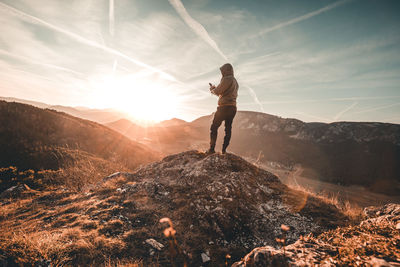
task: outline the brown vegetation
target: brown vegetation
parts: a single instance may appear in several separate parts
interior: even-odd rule
[[[0,101],[0,147],[2,152],[0,156],[0,167],[16,166],[20,170],[56,170],[72,164],[80,158],[97,158],[133,169],[144,163],[150,162],[158,159],[159,155],[148,148],[127,138],[120,134],[100,124],[78,118],[52,110],[45,110],[23,104]]]
[[[309,234],[301,238],[293,244],[286,246],[279,250],[270,246],[260,247],[256,248],[244,257],[240,262],[237,262],[233,265],[237,267],[246,266],[269,266],[273,267],[284,266],[313,266],[317,265],[326,266],[400,266],[400,234],[399,230],[400,226],[400,205],[393,204],[389,204],[382,207],[365,208],[362,222],[356,224],[338,228],[316,235]]]
[[[251,248],[269,242],[276,244],[274,231],[281,229],[281,222],[295,228],[286,235],[288,243],[296,241],[299,232],[332,228],[345,223],[347,219],[334,206],[301,192],[293,191],[278,182],[276,177],[252,165],[233,155],[217,155],[209,156],[193,151],[167,157],[163,161],[141,168],[135,174],[120,175],[77,192],[62,186],[35,191],[2,199],[0,209],[0,254],[10,263],[34,264],[43,261],[49,261],[53,264],[74,265],[94,264],[104,266],[129,264],[163,266],[170,263],[170,252],[167,244],[179,245],[181,252],[175,262],[183,262],[186,258],[190,265],[202,264],[203,259],[209,259],[212,265],[225,266],[226,260],[230,263],[238,259]],[[166,215],[174,219],[174,237],[162,235],[166,227],[158,222]],[[148,243],[149,238],[165,245],[165,249],[159,250]],[[286,209],[285,205],[293,209],[292,213]],[[270,204],[258,206],[264,203]],[[305,201],[301,200],[304,195]]]

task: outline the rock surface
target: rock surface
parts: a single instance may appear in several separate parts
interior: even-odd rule
[[[364,210],[366,217],[358,226],[351,226],[337,229],[324,233],[317,237],[309,236],[303,237],[293,244],[287,246],[283,249],[279,249],[269,246],[255,248],[240,261],[232,265],[237,267],[242,266],[313,266],[317,265],[324,266],[400,266],[400,233],[395,227],[400,220],[400,204],[388,204],[382,207],[369,207]]]
[[[180,267],[185,262],[190,266],[222,266],[237,261],[253,248],[263,246],[279,247],[276,237],[289,244],[310,233],[317,234],[347,223],[347,218],[335,207],[305,193],[291,189],[281,183],[276,176],[232,154],[217,154],[209,155],[196,151],[190,151],[169,156],[158,162],[144,166],[132,173],[124,172],[114,173],[84,192],[58,188],[53,191],[39,192],[31,198],[16,203],[0,199],[0,229],[11,229],[0,233],[0,253],[4,252],[9,260],[29,265],[43,259],[68,266],[102,265],[107,257],[117,262],[129,259],[136,260],[141,259],[145,266],[155,265],[170,266],[171,259]],[[11,233],[24,230],[24,235],[18,237]],[[50,242],[41,242],[45,238]]]
[[[0,198],[16,198],[29,195],[33,195],[35,192],[35,190],[33,190],[28,186],[25,184],[20,184],[11,187],[0,193]]]
[[[310,233],[317,233],[344,223],[346,218],[334,207],[321,202],[317,199],[307,197],[304,193],[292,190],[282,184],[276,176],[268,172],[258,168],[239,157],[231,154],[222,155],[218,154],[208,155],[195,151],[190,151],[166,157],[161,161],[143,167],[134,173],[123,173],[111,176],[106,179],[123,179],[116,191],[126,200],[138,200],[139,195],[144,200],[140,202],[142,210],[146,209],[151,216],[146,218],[147,225],[154,223],[158,218],[169,217],[175,223],[178,239],[184,250],[190,254],[193,262],[204,262],[205,257],[203,251],[210,251],[210,260],[215,263],[223,261],[227,252],[236,257],[244,251],[260,245],[277,245],[276,238],[282,235],[281,224],[291,227],[286,236],[286,242],[293,242],[303,235]]]

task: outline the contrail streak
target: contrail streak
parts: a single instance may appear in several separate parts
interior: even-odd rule
[[[114,12],[114,0],[110,0],[109,3],[109,32],[112,38],[114,38],[114,28],[115,22],[114,24],[115,19]],[[112,73],[113,77],[115,73],[117,68],[118,63],[116,59],[114,59],[112,71]]]
[[[328,11],[344,4],[352,0],[342,0],[326,6],[317,10],[298,17],[282,23],[276,25],[270,28],[265,29],[260,32],[256,35],[254,37],[262,35],[290,25],[291,25],[318,15],[324,12]]]
[[[63,67],[51,64],[40,62],[37,61],[33,59],[23,56],[14,54],[14,53],[9,52],[2,49],[0,49],[0,54],[6,55],[22,61],[36,65],[39,65],[45,67],[63,71],[71,73],[76,75],[85,77],[86,76],[82,73]]]
[[[113,75],[114,75],[117,68],[117,60],[115,59],[113,63],[112,74]]]
[[[114,20],[115,22],[114,17],[114,0],[110,0],[109,3],[109,31],[111,36],[114,36]]]
[[[180,0],[169,0],[170,3],[185,22],[197,35],[207,43],[218,53],[226,60],[228,60],[226,55],[220,50],[217,44],[209,35],[206,29],[199,22],[192,18]]]
[[[164,79],[172,81],[179,82],[176,78],[171,75],[156,68],[146,64],[138,60],[132,58],[116,50],[100,44],[85,38],[77,34],[68,31],[62,28],[47,22],[41,19],[26,13],[10,6],[6,4],[0,2],[0,6],[7,10],[12,14],[20,17],[20,18],[32,23],[44,26],[55,31],[63,34],[83,44],[97,48],[106,52],[110,54],[118,56],[127,60],[137,65],[150,70],[155,73],[158,73]]]
[[[336,121],[345,113],[352,109],[353,108],[359,103],[357,102],[352,103],[351,105],[347,107],[343,110],[339,112],[334,116],[333,120]]]
[[[265,112],[262,104],[259,100],[254,90],[248,86],[245,86],[248,90],[251,96],[256,104],[259,105],[260,108],[262,112]]]

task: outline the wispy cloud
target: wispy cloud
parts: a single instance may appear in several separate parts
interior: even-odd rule
[[[0,2],[0,7],[1,7],[12,14],[17,16],[31,23],[38,24],[46,27],[71,38],[83,44],[97,48],[102,50],[110,54],[118,56],[127,60],[137,65],[150,70],[154,72],[159,74],[164,79],[175,81],[179,81],[171,75],[152,66],[146,64],[140,61],[130,57],[121,52],[98,43],[66,30],[60,27],[28,14],[20,10]]]
[[[47,71],[46,75],[39,74],[17,68],[0,60],[0,80],[2,81],[0,84],[0,95],[27,99],[26,95],[31,95],[28,99],[40,101],[44,101],[45,97],[51,95],[55,102],[54,103],[74,104],[74,102],[80,102],[79,104],[85,103],[84,91],[86,90],[87,81],[86,80],[69,75],[59,75],[59,69],[49,68],[49,70],[55,70],[55,73]],[[55,88],[60,89],[56,91],[53,89]],[[50,72],[53,75],[48,75]],[[75,100],[74,97],[78,97]]]
[[[333,120],[336,121],[344,114],[355,107],[358,103],[359,102],[353,102],[352,104],[339,112],[334,116]]]
[[[115,19],[114,10],[114,0],[109,0],[109,32],[112,39],[113,42],[114,40],[113,41],[114,36]],[[116,59],[114,59],[112,71],[112,75],[115,75],[115,72],[117,68],[118,63]]]
[[[262,104],[259,100],[255,92],[251,87],[247,86],[245,86],[248,90],[250,94],[250,95],[253,99],[255,103],[259,106],[262,112],[265,112]]]
[[[357,41],[340,49],[328,47],[317,51],[310,51],[306,50],[296,51],[301,44],[294,41],[290,43],[295,47],[292,50],[284,49],[278,53],[270,53],[264,56],[255,57],[241,62],[237,72],[240,76],[242,82],[245,82],[255,89],[264,88],[268,88],[269,92],[295,92],[306,91],[309,95],[318,90],[344,91],[342,89],[353,90],[358,94],[360,88],[369,89],[378,88],[382,88],[382,85],[395,87],[399,80],[399,69],[385,69],[377,67],[371,71],[369,66],[378,66],[394,64],[399,60],[399,52],[389,48],[400,41],[398,37],[378,38],[377,34],[361,41]],[[261,94],[259,100],[265,99]],[[368,57],[364,56],[368,53]]]
[[[338,102],[357,101],[361,101],[366,100],[364,101],[375,100],[384,100],[389,99],[400,98],[400,96],[372,96],[368,97],[352,97],[332,98],[310,99],[306,99],[298,100],[294,99],[290,100],[277,100],[265,101],[261,101],[261,104],[266,105],[271,105],[278,104],[276,105],[285,104],[302,104],[311,103],[332,102]],[[249,102],[250,103],[240,103],[243,105],[249,105],[254,104]]]
[[[68,72],[81,77],[86,76],[82,73],[78,72],[71,69],[60,66],[55,65],[42,62],[23,56],[19,55],[0,49],[0,54],[2,54],[13,58],[19,60],[32,64],[54,69],[63,71]]]
[[[357,97],[351,97],[333,98],[328,98],[327,100],[335,101],[339,101],[356,100],[378,100],[387,99],[400,98],[400,96],[361,96]]]
[[[111,36],[114,36],[114,29],[115,23],[114,25],[115,20],[114,15],[114,0],[109,0],[109,32]]]
[[[272,27],[263,30],[259,32],[256,36],[258,36],[263,35],[268,33],[282,28],[291,25],[308,19],[323,13],[340,6],[352,0],[341,0],[314,11],[306,14],[287,21],[285,22],[280,23]]]
[[[202,24],[197,21],[190,16],[183,4],[180,0],[169,0],[170,3],[185,22],[197,35],[207,43],[218,53],[226,60],[227,60],[227,56],[221,51],[216,42],[212,39],[207,31],[202,25]]]
[[[331,119],[319,116],[313,115],[314,114],[309,114],[299,111],[294,113],[297,113],[295,114],[301,115],[305,117],[312,118],[310,119],[315,119],[319,121],[328,123],[331,122]]]
[[[349,0],[333,0],[311,3],[304,9],[304,4],[296,2],[285,8],[277,8],[280,4],[261,1],[255,5],[249,5],[244,9],[235,4],[224,7],[213,1],[200,1],[190,4],[182,0],[157,1],[149,5],[147,0],[107,0],[101,5],[94,0],[67,1],[41,0],[39,6],[37,1],[21,0],[0,0],[0,61],[1,75],[0,94],[17,96],[21,98],[34,98],[39,101],[65,105],[79,101],[82,106],[94,105],[93,98],[98,92],[88,82],[115,73],[115,81],[130,75],[145,75],[141,79],[149,84],[160,83],[167,90],[184,97],[182,101],[189,109],[182,112],[182,117],[194,118],[214,110],[217,101],[208,91],[208,82],[217,83],[220,78],[218,68],[226,56],[234,63],[236,76],[241,87],[238,100],[239,108],[262,111],[261,106],[268,112],[281,116],[295,117],[298,111],[307,112],[297,118],[306,120],[333,121],[336,115],[338,120],[380,120],[390,117],[395,118],[400,112],[398,84],[400,80],[398,63],[400,59],[399,47],[400,39],[395,33],[396,29],[379,17],[367,17],[372,6],[361,1]],[[251,37],[264,30],[264,36],[293,27],[300,30],[271,39]],[[399,20],[394,11],[394,4],[373,4],[378,10],[386,10],[396,24]],[[184,83],[155,79],[161,74],[150,67],[173,75]],[[119,53],[146,64],[150,69],[123,57]],[[269,20],[274,17],[279,19],[260,27],[260,21]],[[297,11],[293,16],[287,18],[288,9]],[[111,84],[108,90],[113,94],[117,84]],[[367,26],[372,23],[382,31],[377,31]],[[343,10],[356,16],[341,16]],[[306,29],[314,19],[313,30]],[[359,104],[341,114],[355,102]],[[328,38],[333,34],[337,34],[335,41]],[[325,20],[326,15],[332,15],[329,20]],[[359,23],[351,23],[355,18]]]
[[[393,107],[398,106],[400,105],[399,101],[398,103],[394,103],[386,105],[383,105],[372,108],[365,109],[357,112],[354,112],[354,114],[359,114],[366,113],[379,110],[387,109]]]

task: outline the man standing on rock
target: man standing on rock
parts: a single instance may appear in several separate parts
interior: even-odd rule
[[[218,96],[219,97],[217,110],[215,113],[213,121],[210,130],[210,147],[207,153],[210,154],[215,153],[215,147],[218,133],[218,129],[223,121],[225,121],[225,135],[222,149],[222,153],[225,154],[230,141],[231,135],[232,123],[237,111],[236,102],[238,91],[239,86],[234,76],[233,68],[231,64],[228,63],[223,65],[220,69],[222,76],[219,86],[212,85],[210,82],[210,92]]]

